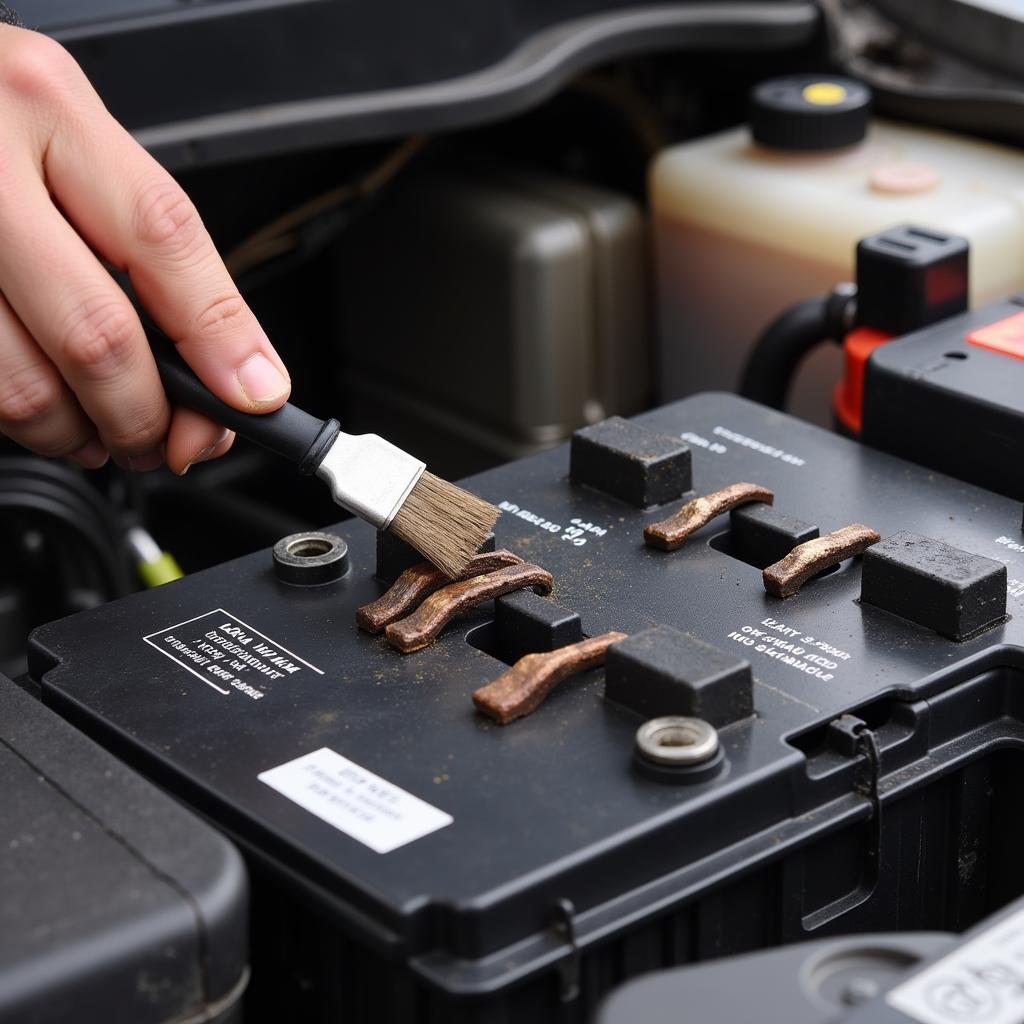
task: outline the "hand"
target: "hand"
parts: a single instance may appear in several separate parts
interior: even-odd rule
[[[0,432],[45,457],[68,456],[89,469],[103,464],[109,455],[123,467],[149,471],[165,460],[175,472],[228,451],[234,436],[195,412],[169,408],[139,317],[100,259],[127,272],[141,302],[207,386],[231,406],[254,413],[274,410],[287,399],[291,385],[285,367],[233,283],[195,209],[181,188],[112,118],[74,60],[57,42],[33,32],[0,24]]]

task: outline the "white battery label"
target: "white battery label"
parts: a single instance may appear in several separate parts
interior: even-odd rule
[[[329,824],[381,854],[387,853],[453,823],[453,817],[376,775],[328,748],[322,748],[257,775],[259,780]]]
[[[1024,1020],[1024,908],[1004,919],[888,993],[886,999],[891,1006],[921,1024],[1021,1024]]]
[[[144,636],[144,642],[155,649],[212,689],[225,696],[234,691],[255,700],[265,697],[267,683],[307,676],[310,672],[323,676],[323,671],[228,611],[218,608]]]

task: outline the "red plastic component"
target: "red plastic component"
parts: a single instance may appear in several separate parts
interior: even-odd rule
[[[1024,359],[1024,311],[976,329],[967,335],[966,341],[971,344],[1020,359]]]
[[[847,430],[856,435],[861,432],[864,375],[866,362],[876,348],[892,339],[893,335],[867,327],[857,327],[844,338],[845,369],[844,378],[837,383],[833,396],[833,405],[836,416]]]

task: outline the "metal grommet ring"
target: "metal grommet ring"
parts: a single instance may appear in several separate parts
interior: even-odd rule
[[[708,722],[701,719],[681,716],[666,716],[649,720],[638,729],[636,735],[637,753],[646,760],[658,764],[676,767],[684,767],[702,764],[715,756],[719,751],[718,733]]]
[[[346,542],[336,535],[319,531],[293,534],[280,539],[273,548],[274,569],[278,579],[287,584],[302,586],[317,585],[335,581],[343,576],[348,570],[348,548]]]

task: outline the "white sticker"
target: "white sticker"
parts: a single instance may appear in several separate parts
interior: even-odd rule
[[[328,748],[323,748],[259,774],[259,779],[308,811],[379,853],[386,853],[448,825],[454,820],[451,816],[352,762]]]
[[[1024,908],[1011,915],[888,993],[886,999],[890,1005],[922,1024],[1020,1024],[1024,1019]]]
[[[217,692],[226,696],[233,690],[255,700],[261,700],[266,694],[264,687],[267,682],[302,676],[310,671],[322,676],[323,671],[224,609],[219,608],[144,636],[143,641],[160,652]]]

